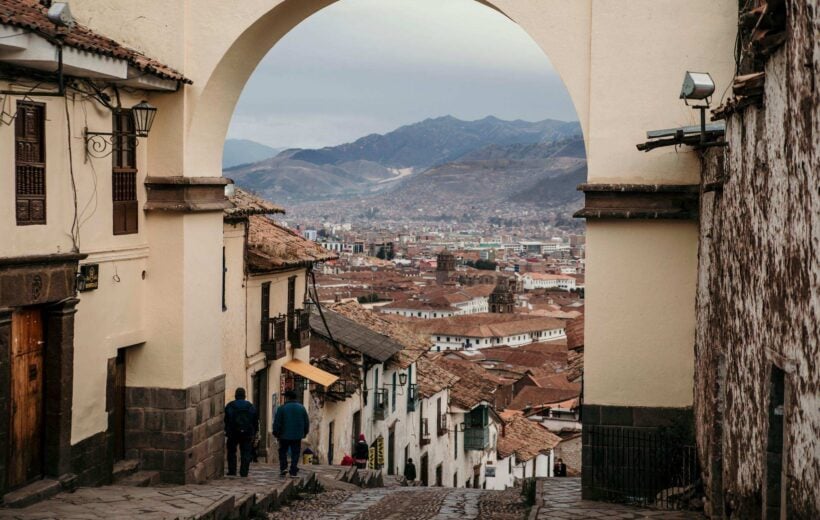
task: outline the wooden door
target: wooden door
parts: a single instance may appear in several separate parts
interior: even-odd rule
[[[42,477],[43,463],[42,457],[43,429],[43,366],[44,348],[42,318],[40,309],[26,309],[12,313],[11,375],[11,413],[9,455],[9,488],[15,488]]]
[[[358,440],[358,438],[361,432],[361,411],[356,411],[353,415],[353,426],[352,430],[353,434],[351,441],[351,454],[355,450],[355,446]]]
[[[421,476],[420,474],[422,485],[425,486],[429,486],[429,461],[428,454],[425,453],[421,458],[421,462],[420,466]]]
[[[389,475],[394,475],[395,473],[396,466],[394,454],[395,448],[395,432],[393,428],[389,429],[388,444],[388,452],[387,454],[388,472]]]
[[[117,461],[125,459],[125,410],[126,376],[125,349],[119,349],[117,355],[114,367],[113,382],[113,425],[114,447],[114,460]]]

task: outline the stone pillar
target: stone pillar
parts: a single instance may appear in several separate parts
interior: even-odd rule
[[[143,469],[160,471],[162,481],[170,483],[200,483],[223,474],[224,458],[224,431],[225,377],[222,375],[184,389],[176,389],[149,387],[128,387],[126,391],[126,458],[140,460]]]
[[[77,311],[76,306],[79,300],[72,297],[46,307],[44,311],[44,317],[47,351],[44,359],[45,401],[45,410],[44,469],[46,475],[58,477],[71,472],[71,430],[73,387],[74,337],[74,317]]]

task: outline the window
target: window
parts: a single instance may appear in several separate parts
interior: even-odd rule
[[[261,285],[261,312],[262,334],[261,341],[263,344],[268,342],[272,339],[271,336],[269,327],[270,309],[269,307],[270,303],[270,282],[266,282]]]
[[[15,179],[16,201],[16,225],[25,225],[46,224],[46,181],[45,158],[45,105],[40,103],[24,102],[18,102],[15,124]]]
[[[392,411],[396,412],[395,411],[396,409],[397,391],[397,374],[395,371],[392,375]]]
[[[138,207],[136,183],[137,172],[136,157],[136,137],[126,134],[133,134],[135,130],[131,110],[116,110],[113,115],[113,130],[112,143],[113,147],[112,184],[113,218],[113,235],[133,234],[138,232]]]
[[[288,298],[287,305],[288,325],[288,329],[291,334],[296,330],[295,315],[295,294],[296,276],[288,277]]]

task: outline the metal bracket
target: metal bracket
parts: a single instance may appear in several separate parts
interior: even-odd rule
[[[85,161],[87,162],[89,158],[104,158],[112,154],[114,149],[114,138],[127,138],[126,141],[132,142],[135,149],[138,145],[137,133],[92,132],[85,127],[83,133],[85,145]]]

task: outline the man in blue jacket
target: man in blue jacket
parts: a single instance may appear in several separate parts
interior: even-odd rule
[[[252,456],[252,443],[258,432],[258,413],[253,404],[245,399],[246,395],[244,388],[239,387],[235,392],[235,400],[226,405],[224,414],[225,432],[227,440],[228,464],[228,476],[236,476],[236,458],[237,446],[240,451],[240,477],[247,477]]]
[[[306,410],[303,405],[296,401],[296,392],[289,390],[284,393],[287,402],[278,408],[275,415],[273,426],[273,435],[277,438],[279,445],[278,451],[280,464],[280,475],[285,476],[288,472],[287,456],[289,451],[291,457],[290,472],[290,477],[296,477],[298,473],[298,465],[301,448],[301,440],[306,437],[309,432],[309,418]]]

